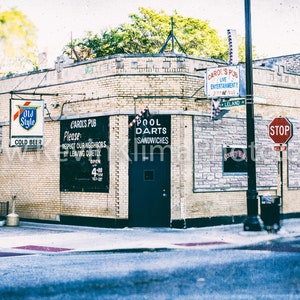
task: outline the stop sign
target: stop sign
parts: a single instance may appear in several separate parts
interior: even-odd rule
[[[269,137],[276,143],[280,144],[284,144],[288,142],[289,140],[293,135],[293,125],[287,118],[281,117],[277,117],[272,120],[269,125]]]

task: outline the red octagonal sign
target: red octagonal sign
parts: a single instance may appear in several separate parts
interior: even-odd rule
[[[293,135],[293,125],[287,118],[281,117],[277,117],[272,120],[269,125],[269,137],[276,143],[280,144],[284,144],[288,142],[291,138]]]

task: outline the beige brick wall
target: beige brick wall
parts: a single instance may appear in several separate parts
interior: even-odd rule
[[[1,196],[1,200],[11,200],[13,195],[16,195],[16,209],[21,217],[27,218],[48,219],[55,219],[56,215],[60,213],[59,173],[59,141],[56,136],[59,136],[59,123],[51,123],[46,122],[45,125],[45,135],[47,139],[44,151],[30,151],[24,152],[19,148],[9,148],[9,126],[3,126],[3,151],[0,155],[0,173],[1,183],[0,188]]]

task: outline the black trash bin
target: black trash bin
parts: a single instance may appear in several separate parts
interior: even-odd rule
[[[272,231],[277,232],[280,228],[280,209],[281,205],[280,200],[280,196],[266,196],[262,195],[261,194],[260,199],[261,218],[264,224],[264,229],[268,231]]]

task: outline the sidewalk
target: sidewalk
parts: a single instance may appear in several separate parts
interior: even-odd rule
[[[228,225],[220,226],[197,228],[180,229],[162,228],[133,228],[115,229],[75,226],[55,224],[51,224],[27,222],[21,221],[19,226],[0,226],[0,256],[6,256],[10,253],[11,255],[39,253],[58,253],[74,251],[115,251],[144,250],[185,248],[218,249],[223,248],[249,245],[282,237],[290,237],[300,235],[300,219],[288,219],[283,221],[281,230],[277,233],[269,233],[265,231],[257,232],[247,232],[243,231],[243,224]]]

